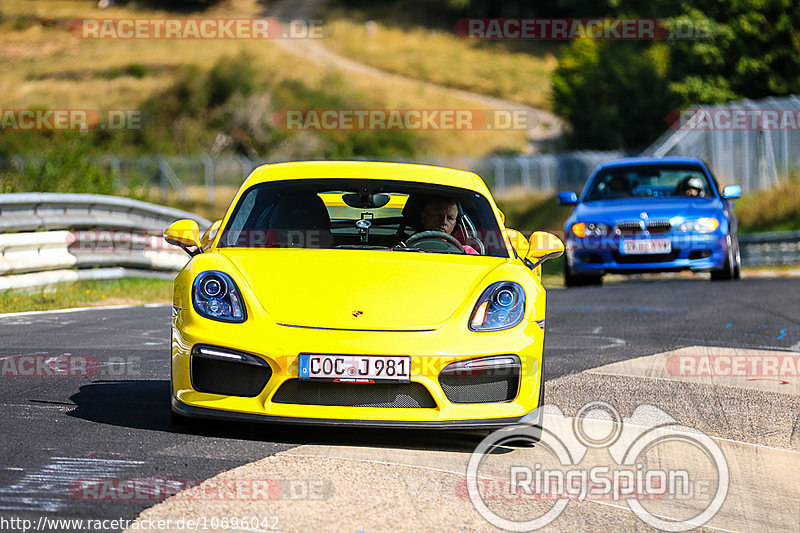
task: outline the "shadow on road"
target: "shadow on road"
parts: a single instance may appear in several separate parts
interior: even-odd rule
[[[98,423],[129,428],[214,438],[273,442],[293,445],[312,444],[377,447],[471,452],[486,433],[458,431],[354,428],[344,426],[340,428],[299,426],[280,424],[234,422],[198,419],[173,420],[170,411],[170,388],[168,380],[123,380],[119,381],[98,381],[81,387],[70,399],[78,407],[66,414],[74,417]]]

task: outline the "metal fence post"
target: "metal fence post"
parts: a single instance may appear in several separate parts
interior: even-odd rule
[[[526,190],[531,190],[532,186],[531,181],[531,176],[529,164],[529,159],[524,156],[520,156],[517,160],[519,163],[521,171],[521,187]],[[537,188],[541,188],[541,183],[539,183]]]
[[[502,159],[496,156],[493,160],[493,164],[495,171],[495,189],[498,194],[503,194],[505,191],[505,183],[504,164]]]
[[[215,163],[213,159],[207,155],[204,155],[202,159],[204,167],[205,184],[207,195],[207,201],[209,204],[213,204],[215,193],[214,189],[215,185]]]

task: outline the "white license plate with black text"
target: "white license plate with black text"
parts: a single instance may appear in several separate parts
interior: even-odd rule
[[[300,354],[298,374],[300,380],[317,380],[365,383],[381,381],[402,382],[410,382],[410,373],[411,360],[410,356],[367,356],[323,354]]]
[[[620,250],[622,254],[667,254],[671,252],[671,239],[636,239],[634,240],[623,240],[622,245]]]

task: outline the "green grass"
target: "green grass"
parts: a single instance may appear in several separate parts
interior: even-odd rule
[[[151,303],[162,303],[167,304],[172,301],[173,281],[144,278],[125,278],[117,280],[89,281],[80,281],[72,283],[62,283],[41,287],[0,291],[0,313],[62,309],[77,307],[109,305],[135,305]]]

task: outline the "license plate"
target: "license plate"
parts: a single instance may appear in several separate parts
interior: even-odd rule
[[[315,354],[300,354],[299,361],[299,380],[319,380],[357,383],[386,382],[410,382],[411,356],[366,356]]]
[[[621,250],[620,250],[622,254],[665,254],[671,252],[671,241],[668,239],[637,239],[635,240],[623,240]]]

